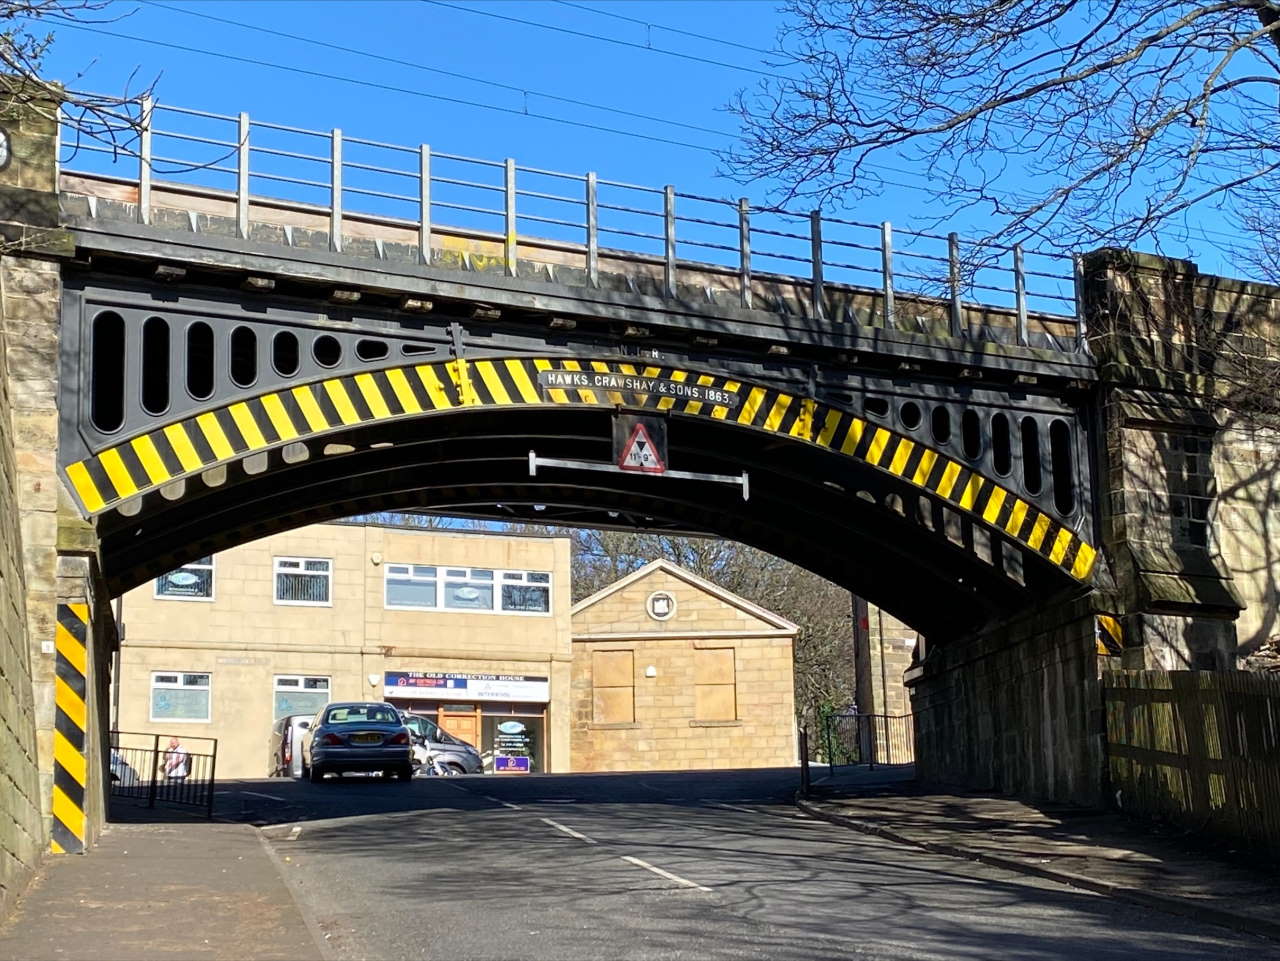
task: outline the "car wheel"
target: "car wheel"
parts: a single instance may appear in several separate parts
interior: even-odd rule
[[[311,783],[316,784],[321,783],[324,775],[322,769],[316,766],[312,766],[306,770],[306,775]]]
[[[407,781],[412,779],[413,775],[413,770],[412,765],[404,765],[396,772],[400,780],[404,780]]]
[[[450,763],[445,766],[445,772],[447,776],[455,776],[464,775],[466,772],[462,766],[455,763]]]

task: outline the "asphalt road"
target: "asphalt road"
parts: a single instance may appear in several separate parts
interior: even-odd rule
[[[279,781],[230,784],[219,805],[274,824],[266,829],[284,872],[330,959],[638,959],[719,958],[1014,959],[1079,961],[1280,958],[1280,945],[966,861],[932,855],[798,815],[791,805],[795,771],[721,773],[432,778],[403,783],[351,778],[319,785]]]

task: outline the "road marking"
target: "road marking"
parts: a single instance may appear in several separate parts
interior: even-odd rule
[[[752,814],[762,813],[757,810],[734,804],[719,802],[713,802],[712,806],[725,809],[729,809],[741,812]]]
[[[254,796],[269,799],[275,801],[285,802],[286,798],[258,792],[242,790],[239,793],[246,795]]]
[[[511,810],[522,810],[519,806],[488,795],[481,796],[486,800],[499,804]]]
[[[570,836],[580,840],[588,844],[596,844],[597,841],[560,823],[549,818],[540,818],[540,820],[558,830]]]
[[[779,812],[747,807],[735,804],[704,799],[704,803],[708,803],[712,807],[735,810],[740,812],[760,815],[805,823],[816,826],[822,823],[805,815],[785,814]]]
[[[711,889],[695,882],[681,877],[633,856],[621,856],[622,860],[650,871],[666,879],[681,885],[710,893]]]

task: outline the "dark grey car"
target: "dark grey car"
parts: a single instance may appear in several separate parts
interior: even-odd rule
[[[380,772],[407,780],[412,777],[412,753],[410,735],[395,707],[384,702],[332,702],[319,711],[303,738],[303,776],[317,784],[325,775],[352,772]]]

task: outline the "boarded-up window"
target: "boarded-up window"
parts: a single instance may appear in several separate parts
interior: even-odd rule
[[[595,723],[634,723],[634,656],[632,651],[626,650],[594,651],[592,655],[593,719]]]
[[[731,721],[737,719],[735,662],[735,653],[733,648],[699,649],[694,650],[695,666],[695,721]]]

